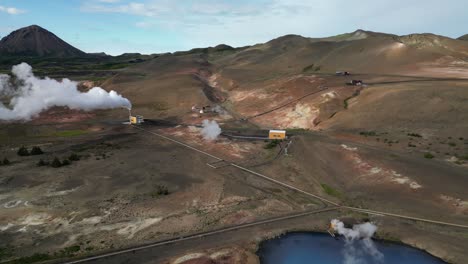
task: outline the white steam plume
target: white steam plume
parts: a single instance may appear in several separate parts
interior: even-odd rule
[[[343,222],[342,222],[334,218],[331,223],[333,229],[337,232],[345,237],[345,246],[343,252],[344,260],[344,264],[362,264],[366,263],[365,256],[371,256],[373,260],[372,264],[373,263],[383,263],[384,259],[384,255],[377,249],[371,238],[377,230],[377,226],[373,224],[368,222],[358,225],[354,225],[352,229],[345,227]]]
[[[218,113],[220,115],[226,115],[228,114],[227,111],[220,106],[218,105],[217,105],[213,108],[213,112]]]
[[[201,133],[204,139],[207,140],[215,140],[221,133],[221,129],[217,122],[214,120],[211,121],[207,120],[203,120]]]
[[[8,108],[0,100],[0,120],[29,120],[43,111],[55,106],[66,107],[76,110],[83,110],[87,111],[101,109],[106,109],[123,107],[131,109],[131,105],[130,101],[113,91],[108,92],[99,87],[94,87],[86,92],[80,92],[77,88],[77,83],[68,79],[64,79],[61,81],[54,80],[47,77],[43,79],[33,76],[32,67],[25,63],[21,63],[12,67],[12,73],[16,78],[13,86],[9,75],[0,75],[0,97],[10,97]]]

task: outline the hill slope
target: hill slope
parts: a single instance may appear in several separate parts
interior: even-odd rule
[[[458,38],[458,40],[468,40],[468,34],[466,34]]]
[[[0,55],[5,56],[38,56],[61,57],[74,57],[86,55],[86,53],[72,46],[47,30],[36,25],[25,27],[14,31],[0,41]]]

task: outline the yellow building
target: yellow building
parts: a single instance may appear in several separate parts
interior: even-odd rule
[[[139,124],[143,123],[143,119],[144,120],[142,116],[138,115],[136,116],[130,116],[129,118],[130,124]]]
[[[286,131],[284,130],[270,130],[269,133],[269,139],[275,139],[279,140],[287,138],[286,137]]]

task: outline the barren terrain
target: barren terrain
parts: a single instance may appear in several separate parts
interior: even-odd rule
[[[29,123],[3,123],[0,128],[0,159],[7,158],[12,164],[0,166],[0,260],[37,261],[60,261],[71,258],[80,258],[156,242],[292,214],[323,209],[335,204],[463,225],[468,224],[468,104],[468,42],[431,35],[398,36],[358,31],[339,38],[309,39],[298,36],[287,36],[239,50],[195,52],[164,55],[120,70],[102,82],[103,88],[116,90],[133,102],[133,113],[142,115],[148,120],[138,128],[124,123],[128,119],[126,110],[82,112],[59,108],[49,110]],[[399,241],[422,249],[451,263],[463,263],[468,257],[465,246],[468,241],[467,228],[433,224],[375,214],[366,214],[342,208],[306,216],[280,220],[115,255],[93,262],[132,263],[259,263],[255,253],[260,240],[289,231],[302,230],[325,232],[331,218],[371,219],[379,226],[378,238]],[[267,129],[287,129],[288,139],[278,144],[257,140],[237,139],[225,135],[266,136]],[[216,120],[225,132],[212,142],[202,139],[200,125],[204,119]],[[66,159],[74,153],[80,158],[64,167],[38,166],[40,160]],[[40,146],[45,154],[23,157],[15,154],[21,146]],[[255,172],[298,189],[328,199],[329,203],[260,177]],[[210,106],[218,111],[200,114],[191,107]],[[345,85],[352,79],[365,81],[363,86]],[[352,76],[335,76],[337,70],[350,70]],[[232,164],[254,171],[249,173]]]

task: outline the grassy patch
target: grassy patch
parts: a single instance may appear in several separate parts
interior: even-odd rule
[[[321,66],[316,66],[313,64],[310,65],[303,68],[303,72],[314,71],[316,72],[321,70]]]
[[[304,133],[309,131],[308,129],[300,128],[290,128],[286,129],[286,132],[289,133]]]
[[[37,253],[30,256],[18,258],[8,263],[21,264],[27,264],[41,262],[54,259],[68,257],[72,257],[78,252],[82,249],[81,248],[78,244],[74,246],[68,247],[56,252],[52,255],[45,253]]]
[[[408,133],[407,135],[411,137],[416,137],[420,138],[423,136],[417,133]]]
[[[328,185],[324,183],[322,183],[321,185],[322,189],[326,192],[325,193],[331,196],[338,197],[336,198],[341,198],[342,196],[342,195],[339,191]]]
[[[344,109],[348,109],[349,106],[348,101],[354,97],[349,97],[345,99],[344,102]]]
[[[355,97],[359,96],[360,92],[361,91],[358,90],[354,91],[352,95],[349,97],[345,99],[344,100],[344,109],[348,109],[349,105],[348,101]]]
[[[365,137],[370,136],[377,136],[377,133],[374,131],[363,131],[359,133],[361,134],[359,135],[367,136]]]
[[[163,185],[155,185],[155,189],[151,194],[152,197],[155,198],[160,196],[164,196],[169,195],[169,191],[167,186]]]
[[[433,159],[435,156],[430,153],[425,153],[424,156],[424,158],[429,159]]]
[[[80,251],[81,247],[78,245],[73,246],[67,247],[58,252],[58,254],[57,255],[61,257],[64,256],[69,257],[73,256],[76,252]]]
[[[272,149],[276,147],[280,142],[279,140],[272,140],[268,142],[264,147],[264,149]]]
[[[306,72],[313,69],[314,68],[314,64],[312,64],[303,68],[303,72]]]
[[[10,263],[19,264],[27,264],[41,262],[52,259],[52,258],[53,257],[48,254],[37,253],[30,256],[20,258],[13,261]]]
[[[143,107],[147,107],[152,110],[155,111],[164,111],[170,109],[169,104],[167,102],[161,101],[156,101],[156,102],[140,105],[138,106]]]
[[[60,131],[55,133],[54,136],[59,137],[71,137],[83,135],[88,133],[87,131],[83,130],[63,130],[65,131]]]
[[[1,248],[0,246],[0,261],[8,258],[12,256],[12,252],[11,248]]]

